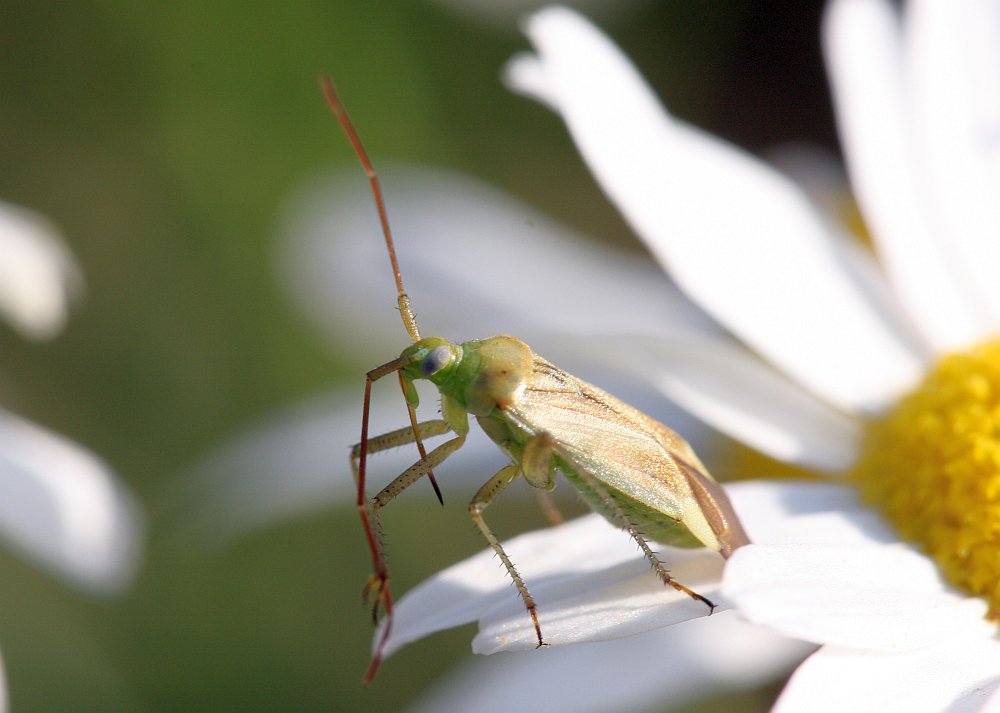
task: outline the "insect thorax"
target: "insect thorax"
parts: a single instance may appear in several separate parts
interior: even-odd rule
[[[422,378],[432,381],[443,395],[449,397],[474,416],[488,416],[497,409],[503,410],[512,404],[532,374],[532,351],[524,342],[512,336],[500,335],[485,339],[469,341],[458,345],[436,338],[422,339],[404,351],[403,356],[413,360],[404,370],[404,377],[411,380]]]

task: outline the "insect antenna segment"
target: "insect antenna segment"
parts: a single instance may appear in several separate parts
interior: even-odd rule
[[[383,195],[377,175],[358,134],[351,121],[330,77],[324,76],[322,80],[322,87],[327,103],[342,127],[364,169],[369,181],[384,235],[387,249],[397,289],[399,308],[405,328],[413,341],[419,341],[420,337],[409,298],[404,289],[400,270],[396,256]]]
[[[405,329],[414,342],[421,340],[409,297],[406,293],[397,259],[380,182],[358,133],[353,125],[330,77],[324,75],[321,79],[322,91],[329,107],[345,133],[368,178],[381,225],[397,291],[398,306]],[[367,419],[370,391],[366,389],[358,484],[359,488],[359,499],[363,499],[368,446],[367,441]],[[409,418],[420,457],[426,458],[427,454],[418,431],[415,411],[407,399]],[[433,472],[429,472],[428,477],[438,500],[443,506],[443,496]],[[399,370],[405,365],[400,363]]]

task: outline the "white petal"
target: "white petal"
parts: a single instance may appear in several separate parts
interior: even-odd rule
[[[358,387],[316,396],[277,413],[209,453],[172,485],[167,496],[175,535],[197,546],[220,545],[255,529],[355,498],[356,494],[348,457],[350,447],[359,439],[361,423],[362,381],[359,377]],[[465,500],[471,497],[470,483],[478,485],[505,463],[501,452],[478,429],[474,429],[464,447],[435,472],[446,499],[455,496]],[[396,380],[389,384],[379,383],[373,391],[370,431],[372,436],[409,425],[405,405]],[[372,455],[367,482],[370,495],[419,458],[415,445]],[[433,494],[430,485],[422,482],[411,488],[404,497]],[[435,403],[428,392],[426,403]]]
[[[757,543],[770,544],[887,544],[897,542],[899,537],[872,509],[860,505],[855,488],[827,483],[786,480],[759,480],[730,483],[725,486],[735,508],[752,540]]]
[[[869,300],[883,314],[887,315],[903,341],[927,363],[934,355],[912,322],[898,296],[894,292],[874,254],[854,235],[848,233],[848,226],[856,220],[853,211],[855,205],[843,164],[827,150],[810,145],[789,144],[768,151],[767,159],[787,176],[807,194],[827,228],[840,263],[850,274]]]
[[[597,515],[589,515],[560,526],[521,535],[503,544],[536,599],[545,641],[556,644],[616,638],[706,615],[706,606],[663,586],[651,572],[629,537]],[[528,613],[492,550],[486,550],[443,571],[407,593],[397,604],[394,628],[386,650],[387,654],[427,634],[480,619],[482,630],[473,647],[479,653],[489,653],[510,648],[534,648],[536,642]],[[711,551],[657,547],[677,579],[710,598],[717,587],[723,560]],[[610,626],[601,617],[613,618]]]
[[[889,277],[911,317],[929,343],[937,349],[952,349],[968,345],[991,331],[991,323],[966,291],[961,276],[954,271],[954,261],[940,248],[928,206],[933,197],[925,194],[919,184],[918,148],[909,118],[898,20],[889,2],[882,0],[832,0],[824,26],[825,51],[841,137],[857,199],[872,230]]]
[[[984,706],[991,695],[995,698],[1000,686],[1000,643],[994,637],[983,636],[956,639],[940,645],[902,653],[891,654],[861,651],[825,646],[797,669],[773,709],[774,713],[840,713],[844,711],[855,713],[972,713],[985,710]]]
[[[79,586],[96,591],[115,591],[127,585],[133,577],[141,549],[142,523],[137,503],[109,468],[92,454],[63,438],[6,412],[0,412],[0,530],[16,549]]]
[[[986,693],[988,698],[984,704],[977,709],[980,713],[996,713],[1000,712],[1000,685],[994,685],[992,688],[986,687]]]
[[[546,355],[562,334],[657,333],[678,325],[700,332],[713,329],[706,317],[683,299],[654,263],[585,240],[509,196],[470,177],[428,167],[391,165],[380,168],[402,273],[422,331],[460,341],[508,332],[526,340],[539,352]],[[285,236],[279,244],[282,277],[304,312],[328,334],[342,353],[345,336],[365,335],[351,343],[383,362],[398,354],[408,341],[396,311],[396,293],[377,219],[363,174],[354,167],[329,179],[312,183],[290,201]]]
[[[908,4],[906,37],[914,101],[912,114],[922,166],[921,174],[936,230],[945,252],[952,255],[962,275],[967,275],[978,303],[987,309],[994,330],[1000,325],[1000,281],[996,277],[995,265],[1000,264],[1000,165],[1000,4],[979,0],[943,2],[920,0]]]
[[[847,218],[852,199],[846,173],[841,162],[831,150],[816,144],[793,140],[766,149],[763,157],[803,191],[817,209],[827,226],[842,226]]]
[[[856,458],[859,434],[859,423],[811,395],[742,349],[723,338],[690,334],[678,334],[674,337],[644,338],[623,336],[593,344],[580,344],[580,351],[630,372],[660,390],[676,403],[708,424],[758,450],[782,461],[833,472],[843,472]]]
[[[65,324],[69,300],[80,288],[81,276],[75,262],[53,226],[42,217],[28,210],[0,202],[0,313],[27,337],[34,339],[48,339],[58,333]]]
[[[784,634],[810,641],[888,652],[912,650],[964,634],[980,632],[991,626],[983,619],[987,608],[985,602],[950,591],[942,581],[934,562],[901,545],[753,545],[739,549],[727,563],[723,592],[749,620],[771,626]]]
[[[556,527],[529,533],[503,543],[536,600],[544,637],[551,644],[574,643],[618,638],[704,616],[705,606],[666,588],[656,580],[630,538],[595,514]],[[387,655],[427,634],[479,620],[481,628],[473,647],[479,653],[531,648],[537,643],[525,608],[492,550],[486,550],[441,572],[406,593],[396,605],[394,627],[386,651]],[[853,489],[828,484],[769,481],[727,484],[734,505],[752,537],[777,542],[803,532],[807,539],[869,542],[885,536],[882,525],[854,515],[859,508]],[[708,550],[684,550],[657,546],[675,578],[719,604],[718,613],[729,606],[718,594],[718,576],[723,563],[719,555]]]
[[[440,711],[474,711],[480,713],[593,713],[659,710],[664,711],[682,707],[700,698],[769,681],[781,675],[810,651],[808,645],[773,634],[766,629],[746,623],[731,613],[721,613],[686,625],[657,630],[629,638],[570,647],[553,647],[533,652],[497,655],[486,660],[474,659],[433,687],[406,713],[428,713]],[[573,681],[572,685],[559,685],[564,681]]]
[[[540,575],[532,577],[532,592],[538,602],[540,623],[546,644],[556,646],[622,638],[708,616],[707,605],[664,585],[651,572],[648,562],[634,555],[631,560],[598,572],[579,574],[557,579]],[[498,603],[480,617],[480,628],[472,643],[473,653],[492,654],[500,651],[533,650],[538,646],[536,634],[522,602],[508,600]],[[723,559],[716,553],[705,549],[689,550],[661,547],[656,549],[675,579],[716,604],[715,612],[720,613],[729,607],[718,595]],[[626,537],[622,532],[616,532],[618,538]]]
[[[514,54],[504,68],[503,75],[504,82],[511,90],[530,97],[554,111],[559,112],[559,96],[555,86],[548,81],[543,65],[534,54],[526,52]]]
[[[876,409],[913,383],[920,373],[919,359],[902,344],[838,262],[828,236],[807,200],[787,180],[760,162],[669,117],[631,65],[605,37],[578,16],[563,8],[552,8],[534,15],[527,30],[539,53],[539,70],[548,84],[547,98],[555,101],[580,150],[607,193],[687,293],[745,342],[809,389],[847,411]]]

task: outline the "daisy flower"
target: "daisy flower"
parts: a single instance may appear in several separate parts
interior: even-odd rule
[[[797,669],[778,702],[777,710],[973,710],[1000,705],[1000,644],[991,611],[1000,610],[1000,362],[997,257],[1000,217],[995,206],[1000,110],[998,7],[985,4],[913,3],[902,16],[883,0],[833,0],[825,19],[825,46],[850,177],[877,250],[878,264],[825,219],[791,183],[755,159],[668,115],[624,56],[591,25],[567,9],[552,8],[532,16],[526,29],[537,53],[516,58],[507,69],[510,85],[557,110],[604,190],[683,291],[748,348],[706,338],[673,356],[670,344],[624,337],[601,345],[604,355],[649,376],[672,398],[711,424],[778,458],[831,472],[846,473],[876,511],[859,504],[848,486],[749,483],[729,487],[734,502],[756,544],[737,551],[723,571],[698,552],[664,554],[678,577],[711,597],[714,586],[743,619],[821,646]],[[653,588],[635,558],[618,560],[584,531],[585,521],[513,540],[508,550],[537,590],[543,627],[551,644],[612,639],[686,620],[690,602]],[[392,648],[442,627],[478,620],[480,629],[472,648],[482,653],[530,647],[530,626],[483,555],[444,571],[399,601]],[[706,359],[718,375],[715,387],[696,377]],[[532,687],[525,699],[548,711],[551,699]],[[509,669],[502,683],[505,706],[518,689]],[[523,665],[522,672],[543,664],[545,651]],[[605,675],[615,695],[623,690]]]
[[[132,580],[138,560],[142,528],[138,505],[133,495],[104,462],[84,448],[43,427],[0,409],[0,533],[14,551],[48,570],[67,583],[88,592],[102,594],[117,592]],[[80,289],[79,269],[51,225],[37,214],[8,204],[0,204],[0,313],[25,336],[34,339],[53,338],[65,322],[69,299]],[[6,691],[0,670],[0,710],[6,710]]]
[[[851,182],[877,250],[874,257],[788,179],[757,159],[669,115],[625,57],[604,35],[572,11],[553,7],[531,17],[526,29],[536,51],[510,62],[508,84],[559,112],[597,180],[683,294],[641,265],[599,248],[582,249],[556,225],[465,177],[380,167],[397,235],[407,236],[400,258],[424,333],[469,337],[508,332],[524,337],[538,352],[675,427],[649,394],[666,395],[701,420],[777,459],[830,474],[850,474],[841,483],[747,482],[727,487],[755,544],[741,549],[725,565],[715,552],[661,549],[676,578],[722,605],[711,619],[697,603],[659,585],[626,537],[596,515],[504,542],[537,600],[548,649],[476,661],[429,693],[419,709],[598,711],[662,707],[784,674],[815,647],[779,698],[777,710],[977,710],[1000,706],[1000,645],[989,611],[997,607],[997,350],[990,342],[1000,325],[1000,281],[990,280],[1000,222],[991,198],[996,192],[999,24],[986,4],[915,2],[901,15],[885,0],[833,0],[825,21],[826,51]],[[394,292],[380,241],[356,239],[379,229],[353,168],[353,190],[328,183],[307,190],[292,212],[283,269],[310,318],[332,335],[361,334],[382,356],[399,352],[403,331],[388,305],[383,320],[356,305],[385,302]],[[438,574],[400,599],[387,653],[436,630],[478,621],[473,650],[481,654],[534,648],[536,641],[522,604],[489,550]],[[293,434],[270,424],[257,433],[288,446]],[[487,466],[456,470],[492,474]]]

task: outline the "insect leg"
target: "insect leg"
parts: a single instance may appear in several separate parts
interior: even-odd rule
[[[601,498],[611,510],[617,513],[620,522],[624,523],[625,528],[644,554],[654,571],[663,583],[682,593],[686,594],[690,597],[705,604],[709,609],[709,614],[713,613],[716,606],[712,601],[675,580],[669,573],[665,565],[653,551],[645,538],[627,515],[597,478],[581,469],[578,473],[582,478]]]
[[[519,466],[511,465],[501,469],[480,488],[469,505],[470,516],[500,559],[514,583],[525,605],[534,627],[539,647],[544,645],[535,602],[524,581],[503,548],[500,542],[483,518],[482,513],[495,497],[507,487],[519,475]]]
[[[368,438],[367,453],[372,454],[414,442],[414,429],[408,426],[390,432]],[[447,422],[440,419],[417,423],[417,432],[421,438],[429,438],[447,433],[451,430]],[[350,454],[351,465],[356,484],[358,480],[358,466],[361,449],[361,443],[352,446]]]
[[[539,506],[551,526],[564,523],[564,518],[548,493],[555,488],[555,472],[552,454],[552,446],[546,437],[536,437],[523,446],[521,461],[522,471],[526,480],[534,487]]]
[[[565,523],[565,518],[548,491],[540,489],[535,489],[536,498],[543,515],[550,526],[555,526]]]
[[[422,459],[427,457],[427,453],[424,446],[422,437],[418,429],[419,425],[418,423],[414,405],[407,396],[409,389],[412,389],[412,381],[408,385],[402,371],[398,372],[399,382],[405,399],[409,418],[415,441],[419,454]],[[433,489],[440,504],[444,505],[442,493],[437,483],[435,476],[431,470],[427,475],[429,481]]]
[[[376,571],[384,568],[383,559],[377,535],[370,524],[365,483],[369,439],[368,434],[372,383],[391,373],[397,372],[405,366],[405,361],[400,358],[377,367],[366,374],[360,441],[357,447],[357,466],[354,466],[353,449],[351,458],[357,489],[356,504]]]
[[[373,620],[377,620],[380,604],[384,607],[385,619],[382,631],[371,663],[364,679],[366,683],[372,680],[382,660],[384,647],[390,636],[392,627],[392,600],[389,584],[389,571],[385,556],[385,549],[380,517],[381,509],[400,493],[440,464],[463,445],[466,436],[460,435],[436,447],[394,479],[370,501],[371,518],[368,527],[373,555],[374,572],[365,588],[365,598],[372,601]],[[417,426],[429,426],[432,431],[441,427],[434,420]],[[366,510],[364,517],[368,523]],[[397,432],[384,435],[391,436]]]
[[[614,513],[616,522],[622,525],[637,544],[661,581],[676,590],[686,594],[692,598],[705,604],[709,609],[709,614],[713,613],[716,606],[712,601],[678,582],[672,577],[664,564],[653,551],[645,538],[625,511],[599,479],[582,468],[578,468],[573,471],[603,501],[609,512]],[[525,446],[525,454],[530,453],[535,473],[547,472],[541,468],[548,458],[550,462],[555,451],[556,444],[549,434],[541,433]]]
[[[463,435],[459,435],[438,446],[429,452],[427,456],[413,464],[381,490],[372,500],[373,513],[377,515],[378,511],[401,492],[441,463],[464,444],[466,437]],[[436,430],[443,421],[429,421],[418,425],[423,426],[432,425]],[[440,433],[447,432],[447,428],[438,432]]]

